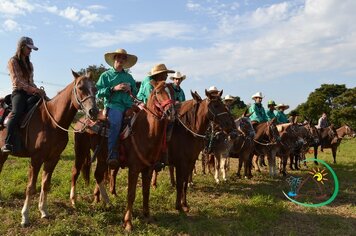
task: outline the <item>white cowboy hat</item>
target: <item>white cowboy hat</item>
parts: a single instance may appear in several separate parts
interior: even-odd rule
[[[252,95],[251,99],[252,98],[253,99],[259,97],[259,98],[263,98],[262,93],[260,92],[255,93],[257,94]]]
[[[230,95],[226,95],[224,98],[224,101],[228,101],[231,100],[229,101],[236,99],[234,97]]]
[[[114,59],[115,55],[121,54],[127,56],[127,59],[123,66],[123,68],[127,69],[131,67],[136,64],[137,60],[137,56],[133,55],[127,53],[126,50],[122,49],[118,49],[114,52],[110,52],[105,54],[104,57],[107,64],[113,67],[114,63]]]
[[[153,76],[164,72],[171,73],[175,73],[175,71],[167,69],[168,68],[164,65],[166,64],[158,64],[154,66],[148,74],[150,75],[148,76]]]
[[[220,91],[216,88],[218,87],[213,86],[209,87],[210,88],[206,91],[211,92],[218,92]]]
[[[182,82],[185,78],[186,80],[186,75],[182,75],[179,71],[175,72],[170,78],[172,80],[177,79],[181,79]]]
[[[285,104],[281,103],[283,104],[278,104],[276,107],[275,105],[276,109],[283,108],[284,108],[284,110],[288,109],[289,107],[290,106]]]

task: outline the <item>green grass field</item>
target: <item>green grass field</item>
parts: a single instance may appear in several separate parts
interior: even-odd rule
[[[140,186],[138,188],[134,211],[134,227],[133,235],[356,235],[356,139],[343,140],[337,155],[338,164],[332,164],[332,157],[329,149],[319,154],[319,158],[325,160],[334,170],[339,178],[340,186],[339,194],[331,204],[317,208],[303,207],[289,201],[282,195],[282,190],[286,183],[283,177],[273,178],[268,177],[267,169],[263,169],[262,173],[253,172],[254,176],[253,180],[235,179],[236,167],[236,160],[232,160],[227,182],[216,185],[212,175],[202,175],[199,161],[198,166],[198,173],[194,178],[194,186],[189,189],[188,202],[192,210],[186,215],[181,214],[174,210],[175,202],[175,190],[170,186],[167,170],[160,174],[157,189],[151,189],[150,203],[152,216],[157,220],[153,223],[147,224],[142,221],[142,199]],[[20,224],[28,171],[29,159],[9,157],[0,176],[0,235],[121,235],[126,233],[121,226],[126,202],[127,180],[127,169],[121,171],[118,177],[118,197],[110,196],[113,206],[109,208],[99,204],[92,204],[94,183],[93,174],[91,178],[90,186],[86,186],[80,177],[77,187],[78,203],[76,209],[72,208],[69,199],[71,172],[73,161],[73,144],[69,143],[56,168],[52,180],[52,189],[49,195],[49,210],[52,216],[50,219],[40,219],[40,214],[37,208],[39,194],[37,192],[30,209],[30,216],[31,226],[27,228],[21,228]],[[289,174],[307,172],[312,166],[311,162],[309,168],[298,172],[288,170]],[[40,191],[40,179],[37,183],[37,191]]]

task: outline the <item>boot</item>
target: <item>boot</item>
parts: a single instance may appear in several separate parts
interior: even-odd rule
[[[107,161],[107,165],[108,165],[110,169],[116,169],[118,168],[120,163],[119,162],[118,153],[116,152],[111,152],[108,157]]]

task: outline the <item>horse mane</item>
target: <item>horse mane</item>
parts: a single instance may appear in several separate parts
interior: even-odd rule
[[[201,102],[198,102],[193,99],[183,102],[178,116],[184,124],[191,126],[192,125],[196,122],[196,118],[200,103]],[[189,123],[191,122],[194,121],[194,123],[193,124]]]

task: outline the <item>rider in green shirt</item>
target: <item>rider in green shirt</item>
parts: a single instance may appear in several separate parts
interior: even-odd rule
[[[261,92],[258,92],[252,96],[252,99],[256,102],[249,107],[249,113],[251,114],[250,119],[252,123],[253,124],[267,122],[268,120],[265,110],[262,105],[262,101],[263,97]]]
[[[289,108],[289,105],[283,104],[279,104],[276,106],[276,110],[277,108],[275,115],[276,113],[277,122],[278,124],[289,123],[289,121],[285,113],[283,112]]]
[[[185,99],[185,95],[183,90],[180,86],[181,82],[186,79],[186,75],[183,75],[178,71],[169,78],[173,81],[172,85],[174,92],[174,100],[177,102],[183,102],[187,99]]]
[[[276,105],[274,101],[273,100],[269,100],[267,105],[268,107],[268,109],[266,109],[266,115],[268,119],[268,121],[273,120],[271,119],[275,118],[275,107]]]

